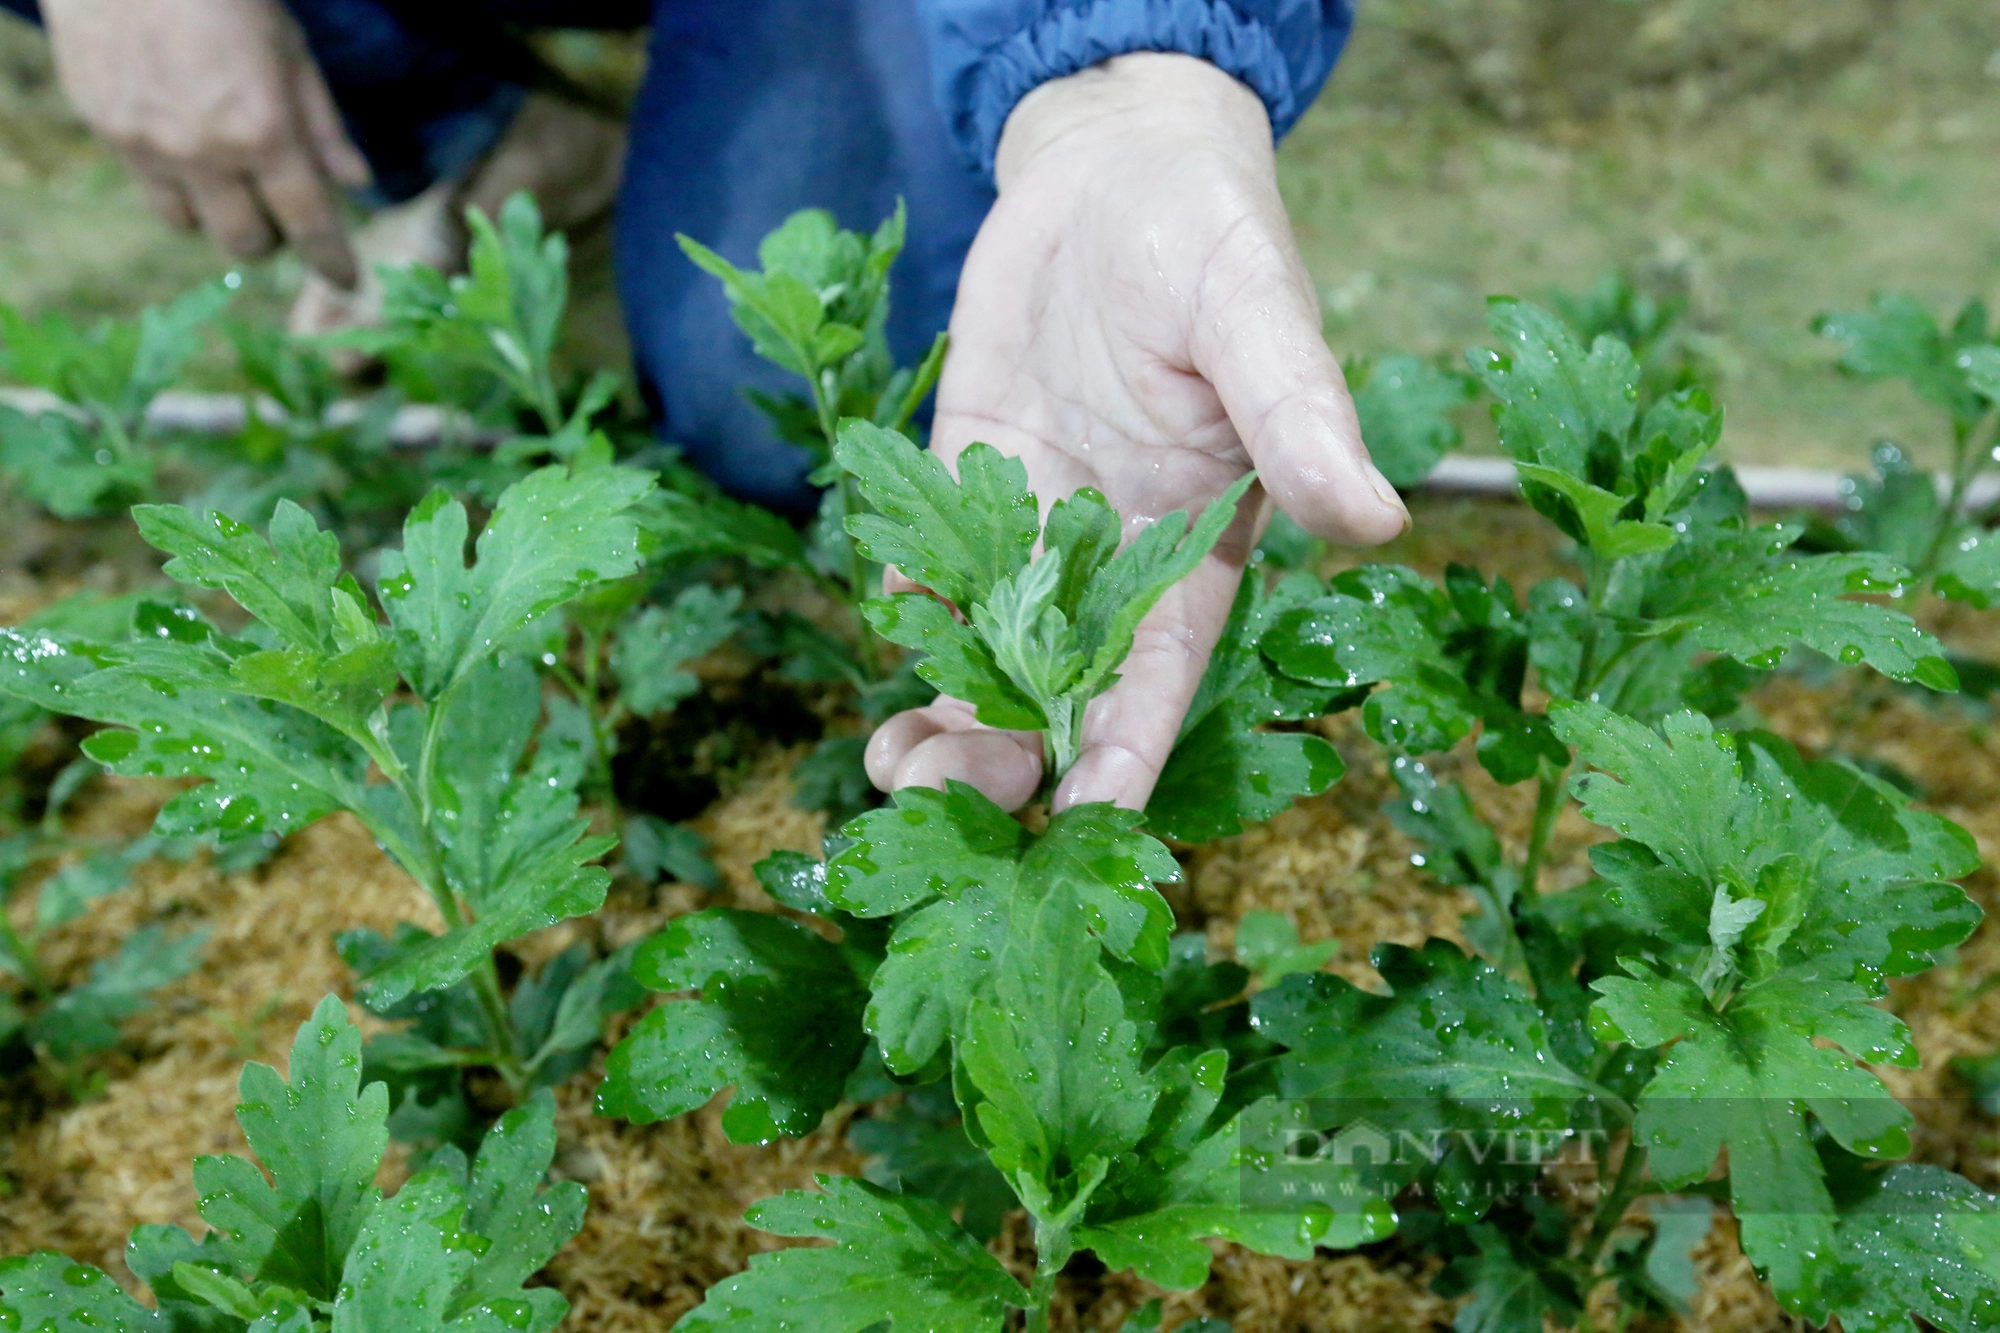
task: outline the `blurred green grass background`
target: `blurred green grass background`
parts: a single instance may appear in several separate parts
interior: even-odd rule
[[[1653,292],[1687,300],[1690,338],[1716,375],[1731,415],[1725,450],[1738,461],[1853,466],[1876,438],[1896,438],[1929,463],[1942,454],[1939,426],[1899,386],[1843,382],[1809,323],[1817,311],[1859,305],[1875,290],[1907,289],[1938,308],[2000,292],[2000,28],[1993,0],[1362,0],[1355,39],[1326,93],[1280,151],[1282,182],[1326,312],[1328,337],[1343,356],[1397,350],[1452,356],[1483,335],[1483,296],[1501,291],[1533,298],[1619,270]],[[82,316],[129,313],[227,267],[205,243],[156,225],[113,158],[91,143],[60,98],[39,33],[0,18],[0,300]],[[605,235],[577,237],[578,312],[569,352],[579,362],[622,357]],[[613,91],[629,87],[640,49],[634,39],[559,34],[543,47],[568,72]],[[296,263],[283,258],[247,268],[240,313],[279,318],[299,278]]]

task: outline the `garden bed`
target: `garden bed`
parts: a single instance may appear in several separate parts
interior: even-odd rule
[[[140,1222],[175,1222],[198,1229],[189,1157],[245,1149],[230,1113],[244,1059],[281,1063],[292,1032],[322,994],[353,986],[331,940],[339,929],[429,920],[425,896],[349,816],[334,816],[294,836],[260,868],[223,876],[202,861],[143,865],[130,892],[108,896],[51,940],[57,973],[77,976],[104,947],[150,921],[211,930],[203,965],[128,1024],[101,1095],[74,1105],[29,1082],[6,1107],[0,1165],[0,1254],[52,1246],[131,1282],[121,1258],[127,1230]],[[730,1144],[719,1128],[720,1107],[643,1128],[590,1115],[603,1058],[561,1087],[556,1175],[585,1183],[592,1201],[585,1227],[547,1270],[572,1303],[568,1330],[661,1330],[754,1253],[782,1243],[741,1223],[747,1204],[828,1171],[857,1174],[863,1164],[844,1139],[855,1109],[843,1105],[810,1137],[755,1148]],[[1262,826],[1182,855],[1185,882],[1165,889],[1181,923],[1226,949],[1241,913],[1260,908],[1293,916],[1303,940],[1337,939],[1333,970],[1365,984],[1373,944],[1456,937],[1471,898],[1428,883],[1411,864],[1412,846],[1379,811],[1396,788],[1351,711],[1314,724],[1347,759],[1347,777]],[[1810,754],[1866,755],[1914,781],[1922,805],[1968,828],[1988,861],[2000,846],[2000,738],[1989,733],[1983,704],[1810,669],[1776,675],[1748,702],[1771,726]],[[533,967],[579,938],[613,948],[705,905],[774,910],[750,867],[775,848],[817,851],[824,816],[792,806],[790,770],[810,747],[766,741],[745,747],[715,774],[720,796],[691,822],[709,842],[722,887],[615,885],[603,911],[535,935],[516,951]],[[1396,1242],[1294,1262],[1224,1245],[1206,1288],[1167,1299],[1168,1322],[1204,1314],[1231,1320],[1236,1333],[1446,1327],[1453,1305],[1427,1290],[1438,1263]],[[1946,1066],[1953,1056],[1986,1054],[2000,1030],[2000,994],[1981,985],[2000,970],[2000,891],[1985,868],[1965,885],[1990,916],[1949,965],[1895,987],[1889,1004],[1913,1029],[1923,1069],[1879,1071],[1917,1113],[1916,1159],[1953,1168],[1988,1190],[2000,1184],[1992,1121],[1972,1106]],[[1475,561],[1519,587],[1565,571],[1554,533],[1525,507],[1501,500],[1431,499],[1415,503],[1416,531],[1376,557],[1403,562],[1436,579],[1453,560]],[[151,568],[93,526],[59,537],[16,526],[12,568],[44,571],[3,589],[7,622],[89,577],[139,582]],[[1684,1327],[1739,1332],[1793,1326],[1751,1274],[1722,1221],[1696,1255],[1702,1288]],[[76,832],[136,837],[171,787],[100,777],[72,809]],[[1074,1272],[1066,1278],[1052,1327],[1113,1330],[1153,1291],[1128,1274],[1102,1280]],[[1533,787],[1495,785],[1462,748],[1436,766],[1464,782],[1511,842],[1526,837]],[[1993,619],[1931,602],[1917,617],[1959,654],[2000,659]],[[1570,812],[1552,841],[1551,883],[1568,886],[1588,873],[1582,851],[1605,835]],[[991,1248],[1022,1277],[1033,1269],[1019,1216]],[[742,684],[746,658],[727,649],[701,664],[705,681]]]

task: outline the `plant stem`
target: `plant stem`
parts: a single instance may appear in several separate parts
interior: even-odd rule
[[[622,703],[615,701],[610,706],[600,706],[600,663],[603,647],[602,637],[596,630],[581,630],[583,651],[582,704],[591,727],[593,744],[592,768],[593,780],[606,800],[612,799],[613,780],[610,758],[614,748],[616,726],[621,719]]]
[[[1030,1306],[1026,1318],[1026,1333],[1046,1333],[1049,1326],[1049,1313],[1054,1295],[1057,1273],[1043,1271],[1039,1268],[1029,1291]]]
[[[553,436],[560,434],[567,423],[563,416],[551,369],[545,359],[537,357],[532,370],[527,392],[537,414],[541,419],[546,435]]]
[[[1568,772],[1568,764],[1558,768],[1543,759],[1538,766],[1538,783],[1537,802],[1524,863],[1519,895],[1531,904],[1539,899],[1538,880],[1553,829],[1564,803],[1564,781]]]
[[[1638,1195],[1648,1149],[1632,1139],[1628,1139],[1617,1177],[1610,1193],[1600,1199],[1581,1258],[1587,1266],[1594,1266],[1605,1245],[1632,1201]]]
[[[450,689],[430,706],[419,773],[413,783],[412,775],[385,744],[364,730],[352,734],[412,807],[420,812],[417,846],[412,847],[394,831],[361,817],[432,898],[447,931],[462,929],[469,919],[449,886],[443,868],[444,852],[433,825],[433,810],[429,795],[434,758],[445,703],[451,696]],[[525,1086],[527,1074],[514,1044],[511,1022],[490,952],[470,976],[487,1030],[487,1054],[510,1087],[517,1090]]]
[[[887,673],[882,667],[865,613],[865,607],[870,598],[868,563],[861,554],[853,538],[843,533],[842,538],[847,558],[847,592],[856,632],[856,656],[867,679],[872,682],[884,679]],[[843,472],[836,484],[841,488],[843,515],[857,513],[861,502],[853,477]]]
[[[872,639],[864,609],[870,595],[867,562],[850,536],[842,531],[840,538],[844,555],[844,592],[854,619],[856,657],[867,680],[873,682],[886,678]],[[822,366],[816,375],[808,377],[815,414],[830,457],[838,441],[838,383],[836,369]],[[840,512],[844,516],[860,512],[860,497],[852,476],[843,471],[834,483],[840,493]]]
[[[1988,412],[1963,435],[1954,440],[1954,458],[1948,497],[1940,512],[1937,526],[1922,558],[1912,573],[1920,580],[1934,573],[1941,552],[1956,523],[1971,483],[1985,463],[1995,414]]]

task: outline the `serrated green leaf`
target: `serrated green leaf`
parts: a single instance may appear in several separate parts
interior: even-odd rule
[[[589,1202],[585,1187],[574,1181],[559,1181],[543,1187],[556,1147],[554,1095],[542,1088],[523,1105],[509,1111],[487,1132],[474,1161],[465,1198],[464,1227],[488,1241],[478,1254],[453,1309],[463,1311],[491,1303],[523,1301],[523,1284],[542,1268],[581,1228]],[[567,1309],[567,1302],[553,1292],[529,1296],[539,1307],[553,1295],[557,1318],[538,1327],[552,1327]]]
[[[1088,934],[1074,899],[1059,891],[1046,897],[1029,920],[1018,921],[992,973],[989,991],[972,1001],[958,1058],[966,1078],[979,1092],[975,1113],[992,1161],[1041,1220],[1082,1206],[1116,1160],[1135,1146],[1146,1130],[1157,1094],[1141,1069],[1142,1046],[1136,1026],[1126,1019],[1121,991],[1099,961],[1099,944]]]
[[[1366,379],[1352,395],[1363,440],[1377,469],[1397,488],[1409,488],[1422,480],[1445,454],[1457,448],[1463,439],[1454,416],[1472,400],[1477,390],[1465,375],[1446,372],[1414,356],[1390,355],[1375,361],[1368,369]]]
[[[374,640],[330,656],[303,650],[251,652],[230,663],[230,674],[244,693],[293,707],[325,721],[350,736],[362,735],[397,682],[393,650],[388,641]]]
[[[964,609],[987,599],[996,583],[1025,567],[1040,529],[1035,499],[1028,491],[1023,464],[981,443],[970,446],[957,458],[957,480],[933,454],[919,450],[904,435],[861,421],[844,421],[833,457],[855,477],[863,495],[878,513],[849,516],[845,525],[866,557],[890,566]]]
[[[638,526],[628,512],[652,487],[652,475],[619,466],[569,470],[551,466],[532,473],[503,491],[476,544],[476,562],[468,569],[464,556],[468,527],[464,507],[436,492],[408,516],[401,551],[383,551],[380,594],[392,625],[402,672],[425,699],[436,699],[534,617],[596,582],[624,578],[638,568]]]
[[[1901,794],[1841,763],[1804,761],[1789,743],[1759,732],[1731,740],[1716,733],[1708,719],[1687,712],[1669,716],[1663,724],[1666,741],[1649,728],[1590,704],[1571,704],[1555,712],[1554,727],[1598,773],[1579,776],[1573,785],[1587,817],[1623,833],[1632,841],[1593,848],[1592,862],[1608,881],[1611,901],[1672,940],[1706,946],[1715,890],[1726,883],[1739,896],[1756,895],[1774,864],[1796,857],[1803,898],[1789,916],[1791,934],[1772,944],[1770,966],[1812,963],[1832,977],[1908,975],[1931,965],[1936,951],[1965,938],[1980,916],[1960,889],[1940,881],[1968,874],[1978,861],[1964,831],[1937,816],[1910,810]]]
[[[1555,1058],[1541,1013],[1523,988],[1480,959],[1470,958],[1449,942],[1431,939],[1421,950],[1379,944],[1370,957],[1392,989],[1389,995],[1374,995],[1330,974],[1295,975],[1252,999],[1256,1030],[1290,1048],[1280,1066],[1287,1095],[1348,1101],[1394,1100],[1398,1114],[1435,1118],[1426,1128],[1479,1123],[1498,1114],[1537,1123],[1555,1123],[1572,1100],[1603,1090]]]
[[[434,777],[434,829],[444,848],[443,869],[448,887],[471,909],[474,919],[420,945],[406,948],[371,977],[366,996],[371,1007],[386,1009],[413,992],[442,989],[460,980],[498,944],[601,906],[610,872],[590,864],[616,846],[616,838],[587,836],[589,821],[576,815],[584,757],[579,745],[547,728],[526,771],[517,771],[542,704],[534,674],[522,661],[510,659],[475,666],[449,700],[439,701],[455,744],[441,747]]]
[[[582,839],[528,872],[511,877],[486,903],[484,913],[470,924],[454,928],[405,953],[371,978],[363,996],[372,1009],[387,1010],[416,992],[447,989],[484,964],[498,945],[574,917],[589,915],[602,906],[610,880],[609,871],[586,863],[609,852],[616,844],[613,838]]]
[[[1562,321],[1535,306],[1509,298],[1489,299],[1487,324],[1501,340],[1501,350],[1471,349],[1467,361],[1497,400],[1495,415],[1502,447],[1519,462],[1543,465],[1582,481],[1602,481],[1590,474],[1590,460],[1605,438],[1622,447],[1634,420],[1640,371],[1628,346],[1613,337],[1599,336],[1587,352]]]
[[[666,565],[691,564],[703,559],[737,558],[761,568],[806,567],[804,547],[797,531],[786,520],[767,510],[720,495],[697,497],[664,488],[652,492],[632,510],[640,525],[642,549],[650,562]]]
[[[1118,1172],[1095,1193],[1075,1238],[1080,1247],[1092,1249],[1110,1270],[1131,1269],[1144,1279],[1171,1290],[1193,1290],[1208,1282],[1214,1256],[1206,1241],[1223,1238],[1260,1253],[1304,1260],[1320,1245],[1345,1248],[1385,1238],[1394,1226],[1385,1209],[1362,1213],[1339,1213],[1322,1203],[1278,1205],[1242,1199],[1244,1133],[1238,1120],[1230,1119],[1190,1142],[1170,1143],[1163,1134],[1138,1149],[1149,1158],[1146,1169]],[[1204,1088],[1188,1098],[1197,1113],[1215,1090]],[[1185,1125],[1200,1118],[1183,1110],[1176,1117]]]
[[[1009,890],[976,881],[907,915],[896,923],[889,952],[871,980],[872,993],[864,1017],[865,1029],[877,1039],[888,1069],[900,1074],[913,1074],[925,1067],[948,1038],[963,1031],[966,1005],[1004,946]]]
[[[102,1271],[49,1249],[24,1256],[0,1260],[0,1309],[20,1327],[40,1333],[172,1333],[167,1318],[138,1304]]]
[[[176,1280],[176,1272],[191,1264],[210,1271],[227,1272],[232,1266],[217,1233],[210,1230],[199,1243],[178,1225],[139,1225],[130,1233],[125,1252],[127,1267],[150,1288],[168,1328],[175,1333],[240,1333],[242,1322],[209,1306]]]
[[[2000,599],[2000,537],[1988,530],[1968,530],[1948,540],[1943,549],[1934,582],[1935,590],[1942,596],[1965,603],[1981,610],[1991,609]]]
[[[1317,716],[1334,700],[1330,688],[1306,686],[1280,675],[1258,648],[1258,642],[1280,616],[1314,594],[1310,579],[1288,580],[1267,596],[1261,574],[1253,569],[1245,573],[1230,615],[1147,806],[1147,825],[1161,834],[1187,843],[1234,835],[1248,825],[1272,817],[1299,796],[1317,794],[1341,776],[1345,769],[1338,752],[1316,735],[1257,732],[1258,725]]]
[[[1976,421],[1982,409],[1957,358],[1967,342],[1986,342],[1984,311],[1980,311],[1979,329],[1941,331],[1929,310],[1910,296],[1887,292],[1872,299],[1868,310],[1822,314],[1813,325],[1819,334],[1842,344],[1841,370],[1860,378],[1906,378],[1921,397],[1949,410],[1957,423]]]
[[[1271,720],[1262,710],[1231,703],[1217,708],[1177,744],[1147,804],[1147,822],[1163,836],[1182,842],[1197,843],[1234,835],[1289,808],[1297,798],[1320,794],[1342,777],[1346,771],[1337,749],[1318,736],[1299,733],[1271,733],[1255,730],[1257,724]]]
[[[1662,523],[1619,517],[1634,498],[1615,494],[1554,468],[1519,462],[1516,471],[1523,481],[1554,489],[1570,502],[1583,526],[1586,543],[1596,555],[1607,561],[1666,550],[1680,540],[1673,528]]]
[[[956,620],[947,606],[924,594],[906,593],[869,601],[864,608],[871,629],[889,641],[927,654],[915,667],[917,676],[944,694],[973,704],[980,722],[1005,729],[1040,730],[1049,721],[1038,704],[1001,669],[988,646],[971,627]]]
[[[576,867],[615,846],[614,839],[586,837],[589,821],[579,815],[578,787],[587,761],[579,742],[546,727],[524,772],[520,766],[542,706],[536,674],[523,662],[512,658],[475,667],[446,708],[441,725],[453,743],[440,747],[433,784],[434,829],[445,851],[444,868],[449,886],[482,915],[517,891],[523,882],[569,878]]]
[[[517,1034],[528,1054],[527,1067],[534,1080],[542,1086],[554,1086],[575,1071],[603,1035],[607,1020],[636,1006],[644,997],[644,989],[631,975],[631,963],[638,941],[634,941],[613,952],[610,956],[591,962],[587,945],[573,945],[535,977],[518,982],[510,1007]],[[532,1015],[523,1011],[530,997],[537,1001]]]
[[[1433,939],[1421,951],[1379,944],[1370,957],[1393,990],[1389,995],[1370,994],[1326,973],[1292,977],[1251,999],[1257,1033],[1289,1049],[1278,1059],[1278,1086],[1299,1119],[1271,1129],[1316,1128],[1333,1133],[1313,1172],[1334,1171],[1324,1197],[1373,1199],[1381,1206],[1400,1189],[1420,1181],[1453,1221],[1476,1222],[1502,1193],[1531,1184],[1539,1168],[1534,1160],[1489,1151],[1497,1136],[1532,1145],[1574,1127],[1581,1107],[1622,1107],[1617,1095],[1563,1063],[1567,1047],[1526,989],[1481,959],[1466,957],[1455,944]]]
[[[343,1265],[381,1196],[373,1184],[386,1143],[387,1095],[382,1084],[361,1085],[361,1038],[337,996],[327,996],[300,1030],[292,1048],[288,1079],[258,1062],[244,1066],[236,1118],[271,1180],[245,1157],[197,1157],[193,1170],[202,1218],[223,1235],[223,1248],[237,1266],[259,1280],[296,1288],[318,1299],[332,1300],[342,1280]]]
[[[248,526],[217,512],[201,516],[177,505],[144,505],[132,511],[141,534],[150,544],[172,556],[163,569],[172,579],[194,586],[221,589],[279,636],[286,646],[328,656],[335,652],[333,586],[341,577],[339,540],[334,533],[321,531],[305,509],[281,499],[271,519],[268,542]]]
[[[464,1212],[463,1194],[443,1168],[431,1168],[410,1179],[394,1197],[378,1204],[360,1226],[341,1276],[341,1298],[333,1304],[332,1333],[372,1333],[391,1328],[410,1333],[431,1333],[445,1329],[454,1294],[469,1273],[475,1260],[474,1241],[461,1228]]]
[[[1744,987],[1722,1014],[1684,977],[1657,973],[1635,962],[1627,964],[1634,977],[1602,977],[1590,984],[1602,995],[1592,1019],[1644,1046],[1672,1043],[1645,1091],[1634,1126],[1635,1138],[1648,1146],[1653,1174],[1670,1187],[1703,1178],[1725,1146],[1729,1152],[1731,1194],[1746,1252],[1767,1274],[1781,1298],[1796,1300],[1810,1289],[1814,1253],[1831,1245],[1834,1211],[1812,1143],[1807,1107],[1844,1147],[1870,1156],[1893,1157],[1909,1151],[1908,1113],[1885,1088],[1841,1051],[1814,1045],[1815,1036],[1843,1040],[1869,1059],[1896,1058],[1908,1044],[1897,1020],[1868,1005],[1869,992],[1852,983],[1806,981],[1783,975]]]
[[[223,1272],[189,1262],[184,1261],[174,1265],[170,1275],[177,1286],[198,1301],[242,1320],[255,1320],[263,1313],[260,1302],[248,1286]]]
[[[1367,696],[1363,718],[1371,736],[1384,744],[1418,753],[1444,751],[1468,735],[1479,718],[1478,703],[1446,655],[1446,641],[1453,626],[1452,607],[1442,592],[1413,572],[1399,566],[1366,566],[1335,578],[1326,596],[1283,614],[1259,642],[1262,650],[1286,676],[1335,688],[1352,688],[1382,681],[1389,685]]]
[[[1849,594],[1886,591],[1902,585],[1905,571],[1875,553],[1800,555],[1789,550],[1802,531],[1777,524],[1703,542],[1685,544],[1662,563],[1647,590],[1642,609],[1650,633],[1681,633],[1703,648],[1755,667],[1771,667],[1795,641],[1849,664],[1864,662],[1891,678],[1919,683],[1938,690],[1956,689],[1956,676],[1945,660],[1943,646],[1902,613],[1873,603],[1850,600]]]
[[[1122,535],[1119,517],[1100,492],[1086,487],[1052,504],[1042,533],[1045,550],[1060,557],[1061,576],[1053,600],[1067,618],[1075,619],[1085,590],[1107,561],[1117,553]]]
[[[835,906],[863,917],[889,915],[973,885],[1010,885],[1029,834],[1015,821],[970,786],[953,781],[942,792],[927,788],[903,788],[892,794],[892,805],[860,816],[843,831],[857,841],[828,861],[825,894]]]
[[[866,1026],[879,1040],[891,1070],[910,1073],[930,1058],[946,1035],[959,1030],[965,1002],[994,959],[1015,899],[1065,888],[1082,904],[1088,925],[1117,956],[1155,970],[1164,963],[1173,916],[1151,884],[1177,878],[1179,868],[1162,844],[1135,829],[1140,816],[1102,803],[1074,807],[1053,819],[1041,838],[1034,838],[969,785],[952,782],[944,793],[918,788],[898,790],[893,805],[861,816],[844,830],[857,841],[828,862],[825,894],[834,906],[864,917],[882,916],[923,907],[898,921],[886,958],[875,975]]]
[[[1966,1333],[1990,1326],[1990,1312],[2000,1301],[2000,1204],[1966,1180],[1933,1165],[1903,1164],[1863,1176],[1860,1190],[1842,1199],[1834,1230],[1834,1250],[1819,1264],[1813,1292],[1793,1306],[1819,1323],[1834,1313],[1847,1333],[1903,1333],[1915,1317],[1949,1333]]]
[[[1027,846],[1020,862],[1020,881],[1047,895],[1061,888],[1073,893],[1089,928],[1116,956],[1155,971],[1165,965],[1173,923],[1172,910],[1152,885],[1179,881],[1179,866],[1166,846],[1139,830],[1140,814],[1108,803],[1089,803],[1070,807],[1050,820],[1046,829]]]
[[[859,1333],[885,1324],[895,1333],[999,1333],[1009,1308],[1025,1308],[1028,1295],[1012,1277],[935,1204],[855,1180],[822,1176],[821,1192],[795,1191],[757,1204],[746,1217],[751,1225],[783,1235],[833,1240],[832,1248],[793,1248],[753,1257],[748,1271],[710,1288],[702,1304],[675,1324],[676,1333],[725,1328],[741,1333],[779,1333],[805,1326],[827,1333]]]
[[[1255,480],[1255,473],[1246,473],[1206,506],[1190,527],[1185,513],[1177,510],[1156,520],[1106,562],[1084,588],[1074,617],[1078,648],[1089,664],[1072,692],[1084,703],[1115,683],[1116,672],[1130,650],[1136,627],[1166,591],[1195,570],[1235,518],[1238,504]]]
[[[215,834],[230,841],[257,833],[287,834],[340,807],[359,805],[368,758],[361,748],[325,724],[285,705],[244,697],[218,657],[187,644],[161,640],[122,646],[112,666],[96,670],[104,651],[74,649],[46,634],[0,630],[0,688],[59,712],[130,729],[98,732],[84,743],[88,755],[124,776],[201,777],[211,781],[173,796],[162,809],[155,828],[163,838]]]
[[[1332,1210],[1322,1203],[1289,1201],[1247,1207],[1242,1197],[1245,1134],[1236,1120],[1217,1116],[1229,1059],[1224,1051],[1173,1050],[1147,1067],[1141,1036],[1117,983],[1107,974],[1071,900],[1052,892],[1030,921],[1018,918],[987,992],[973,1005],[960,1051],[960,1098],[976,1118],[989,1155],[1036,1217],[1039,1234],[1070,1232],[1070,1242],[1093,1249],[1111,1269],[1132,1268],[1144,1279],[1184,1291],[1206,1282],[1212,1255],[1204,1240],[1225,1237],[1262,1252],[1302,1258],[1318,1243],[1354,1244],[1381,1234],[1376,1219],[1348,1218],[1336,1234]]]
[[[1729,829],[1739,801],[1741,784],[1735,747],[1706,717],[1686,712],[1672,714],[1661,724],[1664,734],[1596,705],[1578,704],[1553,711],[1551,721],[1559,737],[1577,748],[1579,759],[1608,776],[1579,775],[1571,785],[1586,818],[1649,846],[1658,856],[1691,875],[1713,879],[1743,860]]]
[[[1255,910],[1243,914],[1238,921],[1234,948],[1238,961],[1255,973],[1263,986],[1272,986],[1290,975],[1317,973],[1339,950],[1338,940],[1320,940],[1309,944],[1301,943],[1296,923],[1283,913]]]
[[[1051,552],[1015,573],[997,580],[986,599],[970,608],[970,623],[992,654],[995,665],[1052,721],[1061,716],[1066,727],[1075,702],[1062,698],[1087,661],[1077,647],[1075,630],[1055,600],[1061,578],[1061,553]]]
[[[797,923],[767,914],[712,908],[677,920],[642,946],[633,966],[640,981],[658,991],[700,991],[698,999],[655,1007],[613,1052],[597,1097],[599,1112],[644,1123],[694,1111],[727,1086],[735,1090],[723,1120],[724,1131],[736,1142],[757,1143],[809,1134],[837,1101],[867,1041],[861,1025],[867,992],[838,947]]]
[[[700,583],[682,591],[668,607],[649,606],[621,625],[609,661],[620,682],[622,700],[634,713],[646,715],[671,706],[692,695],[699,687],[699,679],[680,666],[715,649],[736,630],[735,615],[741,601],[741,589],[731,588],[719,590]]]
[[[1723,412],[1712,404],[1705,390],[1697,386],[1678,391],[1653,403],[1639,424],[1636,438],[1640,448],[1632,460],[1632,481],[1643,498],[1643,519],[1649,523],[1659,522],[1683,505],[1698,480],[1701,466],[1719,441],[1723,427]]]

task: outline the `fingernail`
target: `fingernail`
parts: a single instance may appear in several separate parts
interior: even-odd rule
[[[1403,522],[1403,530],[1407,532],[1412,524],[1406,505],[1399,494],[1390,482],[1370,463],[1365,466],[1364,472],[1374,492],[1384,505],[1401,513]]]

